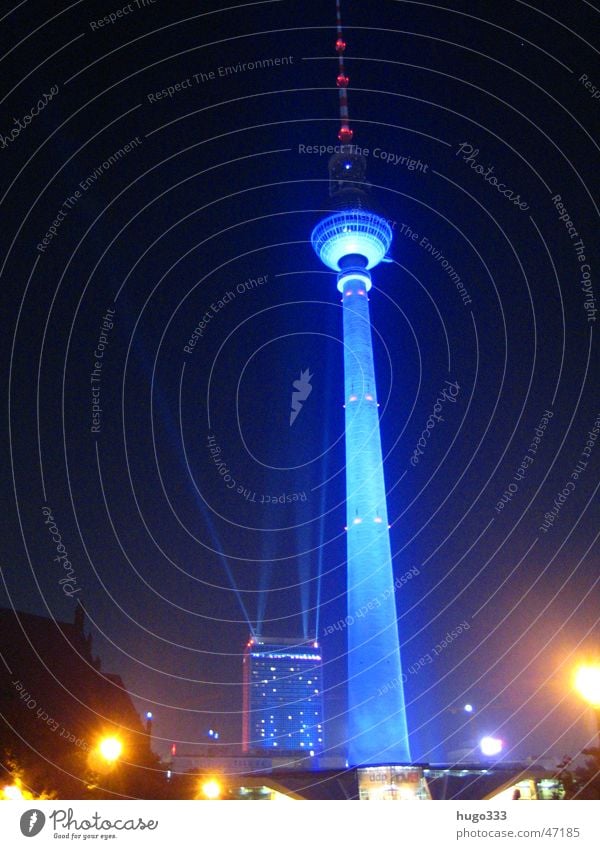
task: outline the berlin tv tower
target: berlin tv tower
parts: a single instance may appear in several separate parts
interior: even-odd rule
[[[337,211],[324,217],[312,231],[311,243],[321,262],[337,273],[337,287],[342,296],[343,314],[346,476],[347,541],[348,682],[348,760],[351,765],[411,762],[406,717],[382,456],[368,297],[372,284],[370,271],[385,259],[392,240],[392,230],[384,217],[374,211],[366,178],[366,160],[352,145],[353,134],[349,119],[347,90],[349,83],[344,66],[345,43],[342,30],[340,4],[337,0],[337,38],[338,70],[336,81],[339,91],[340,117],[340,151],[329,160],[329,182],[330,206]]]

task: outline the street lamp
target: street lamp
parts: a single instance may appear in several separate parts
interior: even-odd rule
[[[600,665],[585,664],[576,669],[574,682],[575,688],[579,694],[592,708],[595,714],[598,728],[599,744],[600,747]]]
[[[203,783],[201,790],[203,795],[205,799],[216,800],[220,798],[222,790],[220,783],[215,779],[210,779]]]
[[[2,794],[2,798],[6,800],[18,801],[22,801],[26,798],[18,785],[15,784],[11,785],[6,785],[1,789]]]
[[[482,754],[487,757],[493,757],[501,754],[503,747],[503,742],[501,739],[489,736],[484,736],[480,742],[480,749]]]
[[[103,760],[110,764],[114,763],[120,756],[122,752],[122,743],[117,737],[105,737],[100,742],[98,748],[99,753]]]

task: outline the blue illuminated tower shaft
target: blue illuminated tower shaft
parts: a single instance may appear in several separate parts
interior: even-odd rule
[[[347,523],[348,759],[352,765],[410,762],[396,607],[396,595],[392,568],[368,299],[367,294],[371,288],[370,271],[385,259],[394,235],[386,219],[373,210],[369,199],[365,157],[345,148],[329,160],[329,190],[333,212],[320,220],[311,233],[311,245],[324,265],[337,272],[337,287],[342,294],[344,335],[346,477]]]
[[[364,268],[340,272],[337,285],[342,291],[343,308],[347,525],[348,693],[348,731],[349,761],[352,765],[410,761],[397,622],[395,592],[388,523],[368,298],[370,275]]]

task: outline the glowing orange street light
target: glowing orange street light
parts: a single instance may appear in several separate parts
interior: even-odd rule
[[[222,790],[220,783],[215,779],[211,779],[203,783],[201,790],[204,798],[211,800],[216,800],[220,798]]]
[[[7,785],[1,788],[2,798],[5,800],[20,801],[26,798],[19,787],[13,784],[14,785]]]
[[[581,696],[591,705],[596,708],[600,708],[600,665],[582,665],[576,670],[575,679],[575,687]]]
[[[114,763],[121,755],[123,747],[121,741],[115,737],[105,737],[99,742],[98,750],[101,757],[108,763]]]

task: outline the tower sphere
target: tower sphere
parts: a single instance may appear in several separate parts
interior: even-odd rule
[[[370,211],[363,209],[345,209],[334,213],[321,220],[312,231],[311,238],[312,246],[324,265],[335,271],[341,271],[343,267],[343,258],[349,256],[365,257],[365,270],[370,270],[383,260],[392,242],[392,231],[386,219]]]

